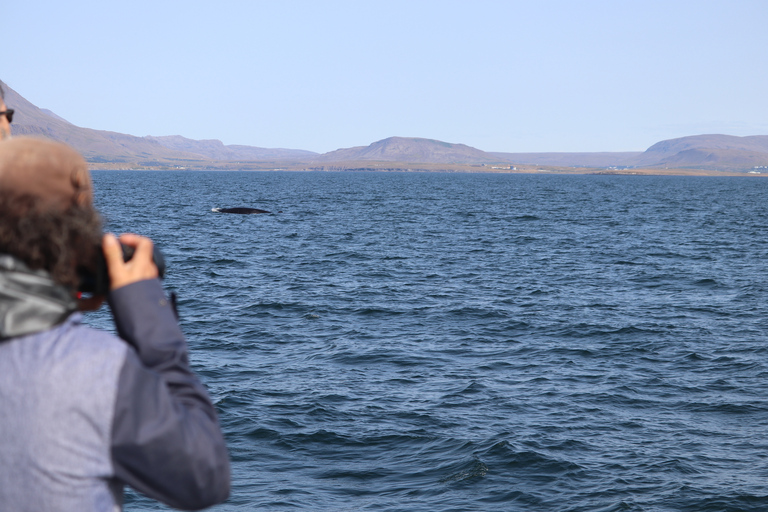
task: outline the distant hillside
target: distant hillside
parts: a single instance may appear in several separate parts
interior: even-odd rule
[[[711,134],[692,136],[667,140],[656,143],[635,159],[632,164],[639,166],[701,167],[729,169],[734,168],[746,168],[768,165],[768,135],[739,137],[727,135]]]
[[[141,165],[158,165],[181,164],[195,162],[203,166],[205,162],[237,160],[245,161],[256,160],[293,160],[315,156],[316,153],[301,150],[269,149],[246,146],[226,146],[219,140],[195,141],[178,136],[162,137],[140,137],[113,132],[96,130],[75,126],[49,110],[39,108],[28,101],[5,83],[1,82],[5,93],[5,103],[16,110],[12,127],[13,135],[42,136],[67,143],[82,153],[89,162],[96,163],[111,162]]]
[[[689,169],[746,172],[755,168],[768,166],[768,135],[740,137],[725,135],[697,135],[658,142],[644,152],[588,153],[490,153],[469,146],[422,138],[390,137],[365,146],[341,149],[320,155],[309,151],[290,149],[273,149],[239,145],[225,145],[219,140],[193,140],[180,136],[136,136],[75,126],[49,110],[38,108],[1,81],[6,93],[5,103],[16,111],[12,130],[15,135],[43,136],[67,143],[82,153],[90,163],[113,168],[268,169],[280,168],[301,169],[363,169],[402,170],[406,169],[475,171],[482,166],[498,170],[508,169],[488,164],[529,165],[529,170],[536,171],[535,166],[546,166],[569,172],[568,168],[606,169],[612,167],[625,167],[651,169]]]
[[[200,155],[191,155],[166,148],[155,142],[129,135],[78,127],[47,110],[43,110],[34,105],[3,83],[6,104],[14,108],[16,112],[12,129],[13,135],[23,135],[42,136],[67,143],[82,153],[90,162],[153,162],[163,159],[201,159]]]
[[[527,164],[564,167],[600,167],[623,166],[628,165],[637,157],[643,153],[640,152],[596,152],[592,153],[588,152],[581,153],[569,152],[557,153],[559,152],[545,153],[503,153],[495,152],[490,154],[506,161],[521,164]]]
[[[467,164],[496,163],[502,160],[491,154],[463,144],[455,144],[428,139],[418,138],[391,137],[373,143],[368,146],[342,149],[323,154],[316,161],[324,162],[345,161],[382,161],[422,163]]]
[[[510,162],[524,164],[547,165],[565,167],[598,167],[679,168],[692,168],[722,170],[738,170],[745,171],[755,167],[768,165],[768,135],[742,137],[723,135],[697,135],[658,142],[643,152],[589,153],[491,153]]]
[[[148,136],[143,138],[154,141],[167,148],[201,155],[213,160],[233,161],[238,160],[303,160],[317,156],[318,153],[302,150],[271,148],[264,148],[242,145],[225,145],[219,140],[214,139],[204,140],[193,140],[178,135],[174,136],[162,136],[158,137]]]

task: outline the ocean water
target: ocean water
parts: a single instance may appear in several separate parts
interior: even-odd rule
[[[114,232],[138,232],[152,237],[167,258],[166,289],[178,292],[181,323],[190,344],[192,365],[206,384],[218,408],[231,454],[234,481],[231,498],[214,511],[600,511],[766,511],[768,500],[768,180],[758,178],[409,173],[170,172],[103,172],[94,172],[97,204]],[[128,492],[126,511],[167,510],[137,493]],[[211,212],[212,207],[250,206],[270,210],[273,214],[239,216]],[[112,330],[107,310],[89,316],[90,324]]]

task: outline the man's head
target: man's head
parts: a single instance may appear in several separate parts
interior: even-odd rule
[[[101,224],[99,216],[92,204],[92,186],[86,163],[78,153],[64,144],[48,140],[25,137],[19,137],[0,141],[0,252],[17,257],[33,269],[44,269],[60,284],[73,288],[78,284],[80,271],[94,269],[101,239]]]
[[[0,115],[0,140],[10,137],[11,132],[10,123],[7,115]],[[4,102],[4,92],[1,84],[0,86],[0,112],[4,112],[7,110],[6,106]]]

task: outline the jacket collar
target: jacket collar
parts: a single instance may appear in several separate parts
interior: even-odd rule
[[[0,339],[22,336],[50,329],[62,322],[77,309],[77,305],[67,288],[54,282],[48,273],[42,270],[30,270],[20,260],[8,255],[0,254]]]

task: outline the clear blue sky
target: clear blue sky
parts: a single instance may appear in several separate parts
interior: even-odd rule
[[[50,109],[76,125],[138,135],[181,135],[195,139],[215,138],[229,144],[305,149],[320,152],[367,144],[391,136],[424,137],[473,146],[486,151],[641,151],[659,140],[703,133],[768,134],[768,1],[764,0],[524,0],[313,0],[151,0],[28,0],[2,2],[3,38],[0,78],[36,105]]]

